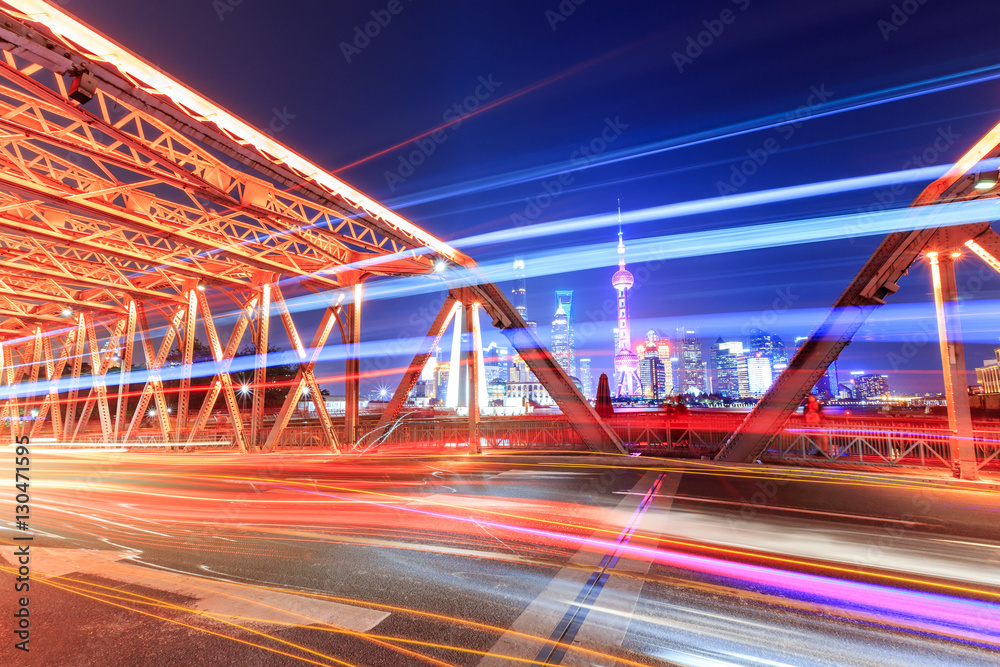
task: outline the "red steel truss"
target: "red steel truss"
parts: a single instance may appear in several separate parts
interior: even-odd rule
[[[7,389],[0,416],[10,432],[72,441],[97,432],[105,442],[129,441],[147,416],[155,416],[162,441],[180,444],[198,441],[220,400],[235,442],[245,452],[273,446],[297,402],[308,389],[330,448],[336,449],[356,441],[362,284],[377,277],[429,274],[442,258],[475,276],[474,261],[52,5],[38,0],[0,0],[0,381]],[[470,278],[457,289],[469,306],[480,303],[534,366],[553,397],[580,428],[584,442],[597,451],[621,451],[620,441],[602,422],[498,289]],[[255,386],[264,386],[269,324],[275,309],[298,360],[297,376],[273,425],[265,424],[263,391],[255,391],[249,424],[244,423],[229,367],[243,342],[257,349]],[[348,348],[346,442],[339,442],[319,391],[313,368],[336,326]],[[192,348],[200,326],[215,361],[214,377],[197,415],[190,410]],[[325,300],[325,311],[307,349],[282,292],[314,292]],[[161,373],[175,347],[182,357],[176,415],[169,412]],[[132,364],[139,361],[137,337],[148,378],[134,410],[122,396]],[[209,305],[229,298],[237,318],[224,345]],[[117,398],[108,395],[107,371],[120,367]],[[470,439],[477,433],[476,416],[470,416]],[[69,385],[57,384],[69,371]],[[84,363],[91,369],[85,384]]]

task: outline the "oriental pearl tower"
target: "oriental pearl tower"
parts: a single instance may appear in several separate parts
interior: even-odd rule
[[[618,244],[619,267],[612,278],[612,284],[617,293],[618,333],[616,353],[614,359],[614,365],[618,382],[617,386],[616,397],[623,398],[638,396],[642,393],[641,382],[638,373],[638,357],[632,348],[629,319],[628,293],[634,283],[633,275],[625,267],[625,250],[621,227],[620,200],[618,213],[619,219]]]

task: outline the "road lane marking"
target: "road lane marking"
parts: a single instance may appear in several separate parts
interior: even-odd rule
[[[232,618],[251,617],[266,623],[325,624],[356,632],[367,632],[389,617],[391,613],[291,593],[267,590],[168,570],[154,569],[122,561],[133,557],[135,553],[32,547],[32,564],[41,577],[59,577],[74,573],[87,574],[128,584],[137,585],[194,599],[193,609],[217,616]]]
[[[565,638],[573,621],[577,620],[569,645],[605,653],[621,645],[644,582],[633,576],[617,576],[616,571],[642,575],[648,571],[652,560],[624,556],[620,552],[625,544],[619,541],[618,548],[604,555],[583,549],[577,551],[570,559],[571,564],[555,574],[547,586],[511,625],[509,631],[499,638],[488,655],[478,663],[478,667],[498,667],[511,664],[500,656],[509,656],[521,659],[544,661],[539,655],[539,644],[554,635]],[[671,499],[664,504],[656,493],[649,497],[649,504],[656,497],[658,510],[655,519],[647,506],[640,514],[641,498],[645,498],[655,484],[660,483],[658,491],[671,496],[676,492],[681,476],[678,471],[661,475],[654,473],[644,475],[632,490],[636,495],[626,495],[611,514],[623,515],[621,519],[604,523],[625,525],[619,536],[627,534],[629,539],[638,531],[649,535],[649,530],[641,527],[653,521],[661,521]],[[570,650],[560,657],[563,662],[550,664],[577,665],[593,665],[593,656]],[[605,578],[601,588],[588,600],[587,591],[592,591],[603,569]],[[551,641],[542,649],[551,655],[555,649],[567,647]],[[516,633],[538,636],[540,641],[531,641]],[[579,613],[586,604],[586,613]],[[565,623],[568,613],[572,619]]]

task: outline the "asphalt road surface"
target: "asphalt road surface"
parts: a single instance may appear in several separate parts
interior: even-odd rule
[[[14,449],[2,452],[0,584],[0,665],[532,665],[870,665],[1000,665],[1000,494],[991,485],[974,490],[931,481],[840,472],[609,457],[469,456],[352,458],[325,454],[169,454],[54,451],[31,449],[27,516],[19,527]],[[17,592],[19,550],[28,545],[28,591]],[[16,648],[20,611],[28,608],[28,653]]]

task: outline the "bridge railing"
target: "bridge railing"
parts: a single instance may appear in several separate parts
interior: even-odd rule
[[[954,468],[946,421],[930,418],[904,419],[866,416],[827,418],[818,426],[808,426],[796,415],[760,459],[795,464],[825,462],[844,464]],[[606,421],[633,452],[662,456],[693,458],[713,456],[742,421],[741,413],[684,413],[669,415],[654,413],[618,413]],[[483,417],[480,426],[483,447],[488,449],[585,450],[575,428],[560,414],[517,417]],[[466,418],[450,416],[404,419],[382,432],[374,432],[378,416],[365,415],[359,422],[360,450],[401,447],[430,451],[467,446],[468,428]],[[1000,469],[1000,422],[978,423],[973,434],[979,467]],[[284,429],[277,443],[278,450],[322,448],[325,440],[318,424],[301,420]],[[178,447],[176,443],[164,443],[158,431],[138,432],[126,446],[143,449],[165,449]],[[204,436],[193,447],[181,442],[182,449],[234,449],[231,436],[221,431]],[[77,446],[95,446],[102,442],[99,433],[83,438]],[[342,422],[334,421],[338,436],[343,441]]]

